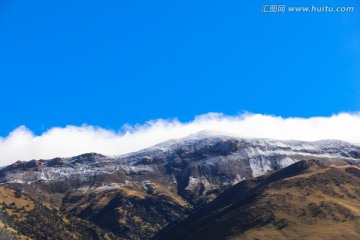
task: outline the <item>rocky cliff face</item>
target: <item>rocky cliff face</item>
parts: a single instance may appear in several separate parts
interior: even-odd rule
[[[2,185],[28,193],[36,199],[59,209],[64,213],[74,215],[93,222],[108,230],[115,232],[118,236],[129,239],[145,239],[150,237],[170,222],[177,221],[188,215],[193,209],[214,199],[221,193],[240,181],[258,176],[278,170],[300,160],[313,159],[319,159],[334,164],[354,164],[360,160],[360,146],[340,141],[303,142],[299,141],[278,141],[266,139],[249,139],[237,138],[206,133],[201,133],[183,139],[169,141],[141,151],[121,156],[109,156],[93,153],[85,154],[70,158],[61,158],[24,162],[17,162],[0,170],[0,181]]]

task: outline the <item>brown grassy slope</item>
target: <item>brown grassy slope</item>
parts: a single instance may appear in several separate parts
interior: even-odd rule
[[[41,202],[49,208],[55,209],[67,216],[73,216],[95,224],[105,231],[110,231],[115,234],[118,238],[131,239],[148,239],[170,222],[178,221],[185,218],[191,210],[192,206],[176,193],[176,189],[170,188],[163,182],[154,180],[150,181],[139,181],[120,183],[121,179],[116,178],[116,174],[110,175],[104,175],[96,176],[95,180],[81,184],[75,181],[47,181],[33,182],[29,184],[6,184],[11,188],[21,190],[28,194],[37,201]]]
[[[112,235],[104,232],[93,224],[74,217],[67,218],[56,209],[52,209],[40,203],[21,193],[5,187],[0,187],[0,239],[5,239],[9,240],[14,239],[28,240],[29,239],[48,239],[46,240],[55,239],[59,240],[64,239],[115,239]]]
[[[28,216],[28,212],[34,209],[34,202],[27,197],[13,190],[5,188],[0,188],[0,239],[19,239],[24,240],[29,238],[21,234],[17,229],[13,221],[23,221]]]
[[[151,191],[146,191],[132,187],[118,185],[108,189],[80,189],[69,192],[63,201],[61,211],[67,214],[71,214],[90,221],[105,229],[109,230],[126,239],[148,239],[170,222],[185,218],[190,206],[182,199],[168,190],[160,185],[152,184]]]
[[[302,161],[292,165],[273,174],[241,182],[225,192],[203,209],[178,224],[166,228],[157,235],[154,239],[264,239],[359,239],[360,233],[360,168],[356,166],[348,166],[342,167],[328,166],[316,161]]]

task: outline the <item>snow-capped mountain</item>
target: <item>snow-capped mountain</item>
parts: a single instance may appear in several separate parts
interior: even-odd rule
[[[180,184],[183,189],[193,191],[198,187],[205,195],[210,189],[215,190],[220,186],[230,186],[244,179],[258,176],[287,166],[297,161],[311,158],[320,159],[335,163],[356,163],[360,158],[360,146],[337,140],[326,140],[313,142],[297,141],[284,141],[265,139],[238,138],[207,132],[201,132],[182,139],[171,140],[141,151],[120,156],[107,156],[95,153],[91,153],[69,158],[57,158],[49,160],[34,160],[26,162],[19,161],[0,170],[0,183],[30,183],[40,181],[61,181],[74,180],[82,182],[86,185],[90,183],[95,187],[113,184],[140,184],[154,180],[166,183],[170,188]],[[116,175],[117,179],[113,182],[109,181],[101,182],[92,180],[102,175]]]
[[[183,218],[196,207],[212,200],[224,191],[240,181],[272,172],[290,165],[298,161],[314,159],[337,165],[360,163],[360,145],[334,140],[328,140],[312,142],[296,141],[282,141],[267,139],[238,138],[217,133],[203,132],[181,139],[171,140],[134,153],[118,156],[108,156],[95,153],[89,153],[69,158],[58,158],[46,160],[19,161],[0,170],[0,185],[20,191],[65,213],[89,220],[123,238],[136,239],[147,239],[168,223]]]

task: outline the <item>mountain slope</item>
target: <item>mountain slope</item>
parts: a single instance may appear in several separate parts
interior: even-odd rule
[[[169,141],[141,151],[121,156],[107,156],[95,153],[91,153],[69,158],[57,158],[49,160],[34,160],[27,162],[19,161],[9,166],[0,169],[0,179],[1,185],[27,194],[35,200],[43,203],[50,207],[59,211],[67,216],[75,216],[96,224],[107,231],[111,231],[119,237],[126,239],[148,239],[168,224],[183,219],[196,209],[211,201],[224,191],[240,181],[276,171],[300,160],[315,159],[334,164],[341,165],[358,163],[360,158],[360,146],[344,142],[331,140],[315,142],[289,141],[279,141],[267,139],[247,139],[204,133],[199,133],[183,139]]]
[[[216,199],[201,210],[179,223],[168,227],[161,231],[154,239],[210,239],[214,240],[219,239],[357,239],[360,233],[360,168],[356,166],[326,166],[322,161],[299,161],[286,168],[269,175],[241,182],[226,191]]]
[[[38,239],[57,239],[61,240],[76,239],[105,239],[109,240],[114,239],[118,239],[113,234],[105,232],[95,225],[76,217],[66,217],[57,210],[48,207],[20,192],[2,187],[0,189],[0,239],[19,239],[23,240]]]
[[[70,158],[57,158],[50,160],[46,160],[23,162],[19,161],[0,170],[0,182],[7,183],[29,183],[40,182],[44,183],[59,182],[67,182],[63,187],[59,186],[55,188],[65,190],[86,186],[95,187],[103,187],[112,183],[131,184],[140,188],[146,188],[147,183],[154,182],[171,190],[190,203],[195,204],[201,201],[210,201],[227,188],[242,180],[262,175],[287,166],[299,160],[314,159],[322,159],[332,163],[341,164],[353,164],[360,160],[360,146],[338,141],[303,142],[299,141],[279,141],[267,139],[246,139],[200,133],[200,135],[193,135],[188,138],[170,141],[135,153],[114,157],[97,154],[86,154]]]

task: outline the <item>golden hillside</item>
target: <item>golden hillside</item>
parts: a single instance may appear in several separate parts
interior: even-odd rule
[[[8,240],[53,239],[115,239],[111,235],[102,231],[95,225],[74,217],[67,218],[57,210],[49,207],[16,190],[11,189],[4,187],[0,187],[0,239]]]
[[[165,229],[157,235],[154,239],[295,239],[359,239],[360,233],[360,168],[356,166],[325,166],[321,163],[316,161],[302,161],[292,165],[273,174],[241,182],[222,194],[205,208],[181,222]]]

